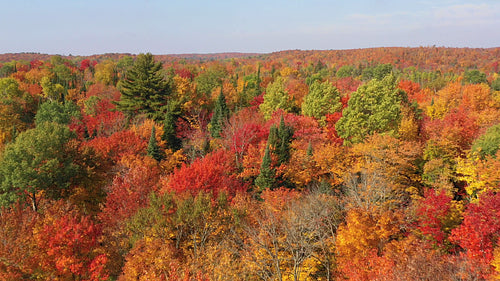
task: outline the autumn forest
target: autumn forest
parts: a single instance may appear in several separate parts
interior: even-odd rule
[[[500,48],[480,49],[464,48],[420,47],[317,51],[285,51],[267,54],[230,53],[206,55],[107,54],[82,57],[24,53],[0,55],[0,280],[360,280],[500,280]]]

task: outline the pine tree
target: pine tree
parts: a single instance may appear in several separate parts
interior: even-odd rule
[[[226,100],[221,88],[221,90],[217,100],[215,104],[214,112],[210,123],[211,127],[210,128],[211,136],[215,138],[220,138],[226,121],[228,120],[230,113],[229,109],[227,106]]]
[[[151,157],[157,161],[161,161],[163,158],[163,156],[160,148],[157,143],[156,138],[156,130],[154,124],[151,131],[151,134],[148,145],[147,150],[147,155]]]
[[[271,166],[271,159],[269,145],[265,148],[265,153],[262,162],[260,170],[260,174],[258,176],[255,180],[255,185],[259,188],[259,192],[265,189],[272,189],[275,182],[275,172],[273,168]]]
[[[164,117],[163,126],[164,124],[164,132],[162,136],[162,139],[167,142],[167,146],[170,150],[176,151],[182,148],[182,141],[177,136],[176,128],[177,128],[176,122],[180,114],[181,113],[174,109],[174,104],[170,103]]]
[[[161,119],[162,115],[161,112],[167,104],[170,89],[162,71],[163,67],[161,62],[155,62],[152,53],[139,54],[132,68],[126,73],[126,79],[121,82],[121,99],[117,103],[117,109],[125,113],[130,117],[138,113],[144,113],[156,120]]]
[[[312,144],[313,143],[309,142],[306,152],[306,154],[308,157],[312,157],[313,155],[313,149]]]

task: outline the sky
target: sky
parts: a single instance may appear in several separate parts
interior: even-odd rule
[[[225,52],[266,53],[290,49],[311,50],[352,49],[376,47],[408,47],[431,46],[486,48],[500,46],[500,0],[461,1],[457,0],[412,1],[396,0],[306,0],[222,0],[218,1],[196,0],[0,0],[2,8],[0,13],[0,53],[32,52],[65,55],[87,55],[109,53],[130,53],[135,54],[149,52],[156,54],[216,53]]]

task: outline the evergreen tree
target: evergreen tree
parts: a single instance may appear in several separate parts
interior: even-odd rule
[[[164,123],[163,121],[164,128],[164,132],[162,136],[162,139],[167,142],[167,147],[172,150],[176,151],[182,148],[182,141],[177,136],[176,128],[177,128],[176,122],[181,112],[175,109],[175,103],[170,103],[164,117]]]
[[[160,161],[163,159],[163,154],[162,156],[161,150],[157,143],[156,138],[156,130],[154,124],[151,131],[151,134],[148,145],[147,150],[147,154],[154,159],[159,162]]]
[[[275,152],[279,146],[278,128],[274,125],[273,124],[270,128],[268,137],[267,144],[270,148],[271,152]]]
[[[155,120],[161,119],[162,115],[162,111],[167,104],[170,89],[162,71],[163,67],[161,62],[155,62],[152,53],[139,54],[132,68],[126,72],[126,79],[121,82],[121,99],[117,103],[117,109],[125,113],[130,117],[138,113],[144,113]]]
[[[312,144],[313,143],[309,142],[306,152],[306,154],[308,157],[312,157],[313,155],[313,149]]]
[[[211,136],[215,138],[220,138],[225,123],[228,119],[230,114],[229,108],[227,106],[225,97],[222,91],[222,87],[221,86],[221,90],[217,100],[215,104],[214,112],[211,120],[210,127]]]
[[[275,182],[275,172],[273,168],[271,166],[271,159],[269,145],[265,148],[265,153],[262,162],[260,170],[260,174],[258,176],[255,180],[255,184],[259,189],[259,191],[272,188]]]

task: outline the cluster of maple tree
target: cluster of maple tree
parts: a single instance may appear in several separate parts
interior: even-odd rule
[[[291,51],[245,57],[241,54],[191,57],[117,54],[84,58],[30,54],[8,55],[0,67],[0,280],[458,280],[493,280],[500,277],[500,84],[498,61],[500,49],[427,48],[385,48],[339,51]]]

